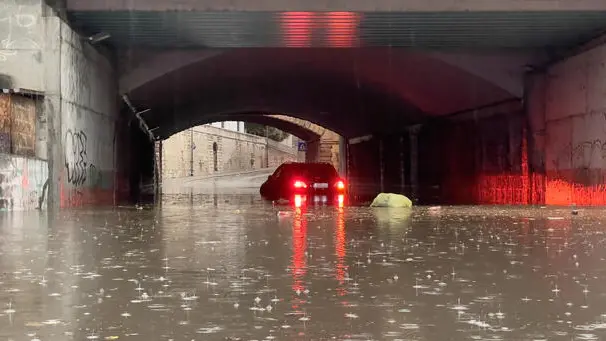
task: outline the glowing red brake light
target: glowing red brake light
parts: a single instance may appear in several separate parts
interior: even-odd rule
[[[307,184],[304,182],[300,180],[296,180],[293,185],[295,189],[296,188],[299,189],[303,188],[307,188]]]
[[[340,180],[338,181],[337,181],[335,185],[337,189],[342,190],[346,189],[345,188],[345,184],[344,181]]]

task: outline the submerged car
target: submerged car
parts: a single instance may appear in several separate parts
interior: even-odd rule
[[[274,173],[268,177],[267,181],[263,183],[260,189],[261,196],[268,200],[287,200],[293,202],[311,201],[323,203],[343,203],[346,192],[346,184],[344,179],[340,177],[336,169],[331,164],[325,163],[284,163],[276,169]]]

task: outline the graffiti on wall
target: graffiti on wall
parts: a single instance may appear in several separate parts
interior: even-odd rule
[[[606,168],[606,140],[601,138],[606,132],[606,113],[597,112],[593,112],[582,118],[582,131],[573,130],[573,136],[557,136],[561,133],[555,130],[551,133],[554,137],[552,144],[553,152],[549,160],[551,168],[554,172],[556,177],[581,184],[586,185],[593,185],[596,181],[601,183],[601,179],[592,179],[591,174],[597,174],[601,170]],[[570,120],[565,123],[573,126],[576,121]],[[557,144],[562,140],[563,143]]]
[[[46,206],[45,199],[48,176],[48,167],[45,161],[3,154],[0,154],[0,210],[21,210],[42,209]]]
[[[109,176],[104,177],[93,161],[95,155],[90,155],[89,149],[89,136],[82,130],[73,129],[68,129],[64,137],[64,179],[60,186],[60,199],[62,207],[77,207],[92,204],[105,204],[113,201],[113,178]]]
[[[65,160],[66,178],[68,183],[74,186],[82,186],[86,182],[89,164],[87,150],[87,146],[88,136],[82,131],[73,132],[71,129],[66,132],[64,145],[65,147]]]
[[[67,183],[75,187],[80,187],[85,185],[90,188],[102,187],[102,177],[101,173],[94,164],[89,160],[88,149],[88,138],[85,132],[80,130],[75,132],[70,129],[66,132],[64,145],[65,147],[65,163],[66,179]]]
[[[598,165],[592,165],[592,161],[597,160],[606,160],[606,141],[599,139],[594,139],[592,140],[586,140],[575,144],[571,143],[567,144],[559,150],[559,151],[551,161],[555,170],[560,170],[567,167],[562,167],[563,164],[570,165],[574,164],[579,165],[583,168],[591,168]]]

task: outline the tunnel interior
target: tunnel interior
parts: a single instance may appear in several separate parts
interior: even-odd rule
[[[529,165],[526,121],[522,98],[501,86],[437,58],[417,53],[384,49],[356,50],[307,49],[303,52],[290,49],[230,50],[213,57],[197,59],[130,89],[127,96],[142,110],[148,110],[142,116],[156,138],[162,140],[191,127],[218,121],[252,121],[281,129],[308,141],[318,138],[318,134],[292,124],[273,119],[271,115],[284,114],[336,132],[346,141],[342,156],[352,196],[359,202],[366,202],[380,192],[403,193],[421,204],[475,204],[488,203],[503,204],[530,203],[533,193],[530,170],[538,168]],[[147,160],[137,163],[146,170],[131,178],[131,186],[141,179],[154,179],[154,144],[139,142],[135,147],[151,150],[136,156]],[[137,133],[137,139],[146,139],[146,135]],[[241,63],[243,57],[249,58],[249,63]]]
[[[377,133],[347,140],[343,158],[352,202],[359,203],[369,202],[378,192],[401,193],[407,195],[418,204],[529,204],[542,202],[541,190],[544,185],[536,175],[529,155],[528,128],[521,101],[508,101],[490,109],[484,116],[463,114],[452,116],[434,118],[418,125],[404,127],[400,133]],[[130,178],[131,198],[139,200],[145,196],[141,191],[141,185],[151,185],[158,170],[158,154],[155,150],[155,145],[138,125],[132,124],[131,145],[136,150]],[[264,115],[250,113],[227,114],[194,120],[195,125],[216,122],[222,117],[228,120],[240,120],[265,124],[285,131],[309,142],[319,139],[319,134],[308,129]],[[218,171],[215,156],[213,168]],[[218,148],[214,142],[212,148]]]

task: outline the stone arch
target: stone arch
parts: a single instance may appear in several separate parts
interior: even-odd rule
[[[330,132],[330,130],[310,122],[285,115],[261,113],[227,113],[215,115],[202,116],[195,120],[190,122],[183,122],[179,125],[173,126],[169,134],[164,134],[158,137],[165,139],[169,137],[173,134],[189,128],[189,127],[224,121],[238,121],[256,123],[274,127],[295,136],[305,141],[309,141],[318,140],[326,132]]]

